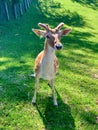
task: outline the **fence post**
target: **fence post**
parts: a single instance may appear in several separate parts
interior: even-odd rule
[[[26,0],[24,0],[25,11],[26,9],[27,11],[27,5]]]
[[[19,3],[20,15],[23,15],[22,5],[23,4]]]
[[[29,1],[27,0],[27,5],[29,9]]]
[[[16,4],[13,4],[13,11],[15,19],[17,19],[18,15],[17,16],[17,11]]]
[[[7,18],[8,22],[10,19],[9,14],[8,7],[6,2],[4,2],[4,5]]]

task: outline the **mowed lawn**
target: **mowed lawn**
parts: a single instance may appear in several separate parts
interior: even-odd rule
[[[33,0],[31,6],[28,10],[22,17],[15,21],[5,22],[0,24],[0,130],[98,130],[98,4],[97,0],[58,0]],[[34,107],[31,103],[32,98],[34,91],[34,87],[35,79],[30,75],[33,74],[34,62],[37,55],[43,48],[44,44],[44,38],[39,38],[30,30],[33,28],[40,28],[37,26],[38,22],[47,23],[52,27],[57,26],[60,22],[64,22],[65,24],[64,28],[71,27],[73,31],[67,36],[62,38],[63,48],[62,50],[57,52],[59,60],[60,67],[56,77],[56,83],[55,81],[56,90],[58,101],[58,107],[53,106],[53,102],[52,98],[51,89],[48,87],[47,82],[41,79],[37,97],[37,103]]]

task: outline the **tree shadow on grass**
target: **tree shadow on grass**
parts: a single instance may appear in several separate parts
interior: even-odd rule
[[[42,17],[43,17],[42,22],[50,23],[50,25],[57,26],[58,23],[62,21],[63,22],[66,24],[71,26],[82,27],[89,26],[86,23],[85,18],[77,13],[78,12],[72,12],[69,10],[64,10],[64,13],[60,14],[58,12],[56,9],[58,8],[56,7],[52,7],[51,8],[51,4],[47,3],[48,2],[44,3],[44,7],[42,3],[38,2],[38,0],[36,1],[34,1],[36,6],[34,6],[34,7],[37,12],[39,12],[41,18]],[[65,45],[63,46],[66,46],[66,41],[68,44],[67,43],[67,48],[72,49],[70,48],[75,48],[75,49],[79,48],[80,50],[80,48],[86,50],[84,51],[88,51],[89,50],[95,52],[93,53],[97,53],[98,51],[98,44],[89,40],[90,37],[95,37],[94,34],[95,33],[87,32],[76,31],[73,29],[71,33],[67,37],[63,38],[62,43],[64,43]],[[50,7],[50,11],[51,9],[55,9],[53,11],[49,12],[48,8],[49,9]],[[58,5],[60,3],[53,3],[53,5],[52,6],[54,5]],[[59,7],[60,8],[62,8],[61,4]],[[49,4],[49,7],[48,6],[47,8],[47,4]],[[54,13],[51,13],[52,12]],[[44,20],[46,21],[43,21]]]
[[[46,17],[46,19],[53,21],[55,20],[55,23],[63,22],[67,24],[68,25],[79,27],[82,27],[86,25],[85,18],[81,15],[76,12],[72,12],[69,10],[64,9],[63,8],[61,5],[59,4],[61,3],[53,3],[47,2],[47,1],[43,3],[41,2],[36,1],[36,8],[38,12],[39,12],[42,17]],[[64,10],[62,11],[64,12],[59,12],[59,10],[58,12],[59,8],[61,8]]]
[[[31,77],[30,78],[30,74],[33,72],[29,69],[27,69],[31,66],[25,65],[21,66],[16,66],[10,67],[4,70],[0,71],[0,83],[2,90],[0,92],[0,98],[5,100],[6,101],[11,102],[15,101],[15,102],[23,100],[21,101],[28,101],[30,97],[30,95],[33,95],[33,92],[31,90],[31,85],[33,90],[33,88],[35,79]],[[29,71],[24,71],[27,70]]]
[[[98,123],[97,118],[97,113],[96,115],[93,111],[87,110],[89,111],[82,111],[80,115],[81,115],[81,116],[87,123],[95,125],[93,124],[96,124],[96,127]]]
[[[62,42],[65,47],[70,50],[71,48],[74,49],[72,48],[77,49],[81,49],[85,51],[88,51],[96,53],[98,52],[98,46],[97,42],[93,42],[89,40],[87,40],[91,37],[95,37],[94,34],[93,34],[89,32],[82,32],[73,30],[70,35],[64,38],[63,38]]]
[[[57,92],[58,104],[59,104],[58,107],[54,106],[53,105],[52,98],[48,97],[48,98],[44,100],[47,100],[46,106],[42,106],[44,103],[44,101],[38,103],[40,104],[36,105],[37,111],[38,109],[39,114],[42,119],[46,130],[64,130],[62,129],[67,130],[75,130],[75,122],[73,117],[71,113],[71,109],[68,105],[63,102],[58,92],[56,91]],[[43,108],[45,107],[44,111],[40,109],[43,107]]]
[[[98,7],[98,0],[72,0],[73,2],[77,2],[85,6],[92,7],[90,8],[97,9]]]
[[[55,19],[57,23],[58,21],[58,23],[62,21],[63,22],[70,26],[82,27],[86,25],[86,23],[84,19],[86,19],[82,17],[84,16],[78,14],[77,12],[72,12],[69,10],[64,10],[65,14],[64,15],[60,14],[59,13],[56,17],[56,14],[54,17],[51,13],[50,16],[54,21]]]

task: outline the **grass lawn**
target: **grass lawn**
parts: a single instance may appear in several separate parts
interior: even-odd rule
[[[0,24],[0,130],[98,130],[98,4],[97,0],[60,0],[33,0],[32,4],[30,8],[22,17],[15,21],[7,22]],[[57,52],[58,57],[60,66],[56,79],[56,83],[55,83],[58,101],[59,106],[54,108],[51,93],[51,89],[47,85],[46,81],[41,80],[37,98],[37,106],[32,106],[31,102],[34,90],[34,86],[35,80],[30,75],[33,73],[34,61],[37,55],[43,48],[44,43],[44,39],[38,38],[31,30],[31,28],[40,28],[37,26],[38,22],[47,23],[52,27],[57,26],[61,22],[65,22],[65,27],[72,27],[72,31],[67,37],[63,37],[62,42],[64,46],[62,51]]]

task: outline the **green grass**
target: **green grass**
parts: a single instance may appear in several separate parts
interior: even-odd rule
[[[15,21],[7,22],[0,24],[0,130],[97,130],[98,128],[98,4],[97,0],[65,0],[60,1],[58,0],[52,0],[48,2],[48,0],[33,0],[32,5],[28,11],[22,17]],[[51,89],[47,85],[46,81],[41,80],[37,98],[37,106],[32,106],[31,102],[34,90],[34,79],[29,76],[33,73],[34,61],[37,55],[43,48],[44,39],[39,39],[36,35],[32,33],[31,28],[40,28],[37,26],[38,22],[48,23],[51,27],[55,27],[57,25],[61,22],[65,22],[65,27],[72,27],[72,31],[67,37],[63,37],[62,42],[64,46],[62,51],[56,52],[59,59],[60,68],[57,75],[55,84],[57,93],[59,107],[54,107],[51,94]]]

